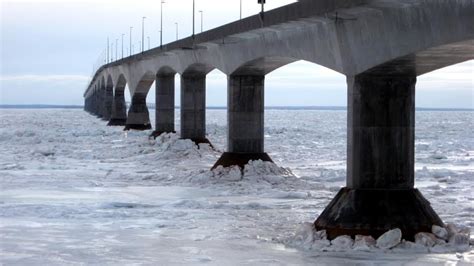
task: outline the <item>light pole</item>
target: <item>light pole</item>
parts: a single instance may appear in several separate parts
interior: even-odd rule
[[[203,11],[201,10],[199,11],[201,18],[201,34],[203,31]]]
[[[163,43],[163,4],[166,2],[163,0],[161,1],[161,5],[160,12],[161,10],[160,21],[161,21],[160,24],[160,47],[162,47]]]
[[[124,57],[124,35],[126,34],[122,34],[122,37],[121,42],[122,40],[121,50],[122,50],[121,54],[122,60]]]
[[[193,21],[192,26],[193,24],[192,28],[193,26],[192,31],[192,37],[194,40],[195,32],[195,0],[193,0],[193,13],[192,17]]]
[[[132,54],[132,31],[133,27],[130,27],[130,57]]]
[[[177,22],[175,22],[176,28],[176,42],[179,38],[178,34],[179,35],[178,33],[179,31],[179,27]]]
[[[112,63],[114,59],[113,58],[113,51],[114,47],[113,49],[114,45],[112,42],[110,51],[111,53],[111,61]]]
[[[118,39],[116,39],[116,43],[115,50],[116,50],[115,53],[116,51],[115,55],[116,55],[115,59],[118,60]]]
[[[146,17],[142,17],[142,53],[144,50],[144,43],[145,33],[144,35],[145,27],[145,21]]]
[[[242,18],[242,0],[240,0],[240,21]]]
[[[149,36],[147,37],[148,41],[148,51],[150,48],[150,37]]]
[[[110,46],[109,41],[109,37],[107,37],[107,53],[106,60],[108,64],[109,62],[109,44]]]

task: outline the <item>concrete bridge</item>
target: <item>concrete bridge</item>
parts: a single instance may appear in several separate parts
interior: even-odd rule
[[[444,67],[474,58],[474,0],[302,0],[293,4],[251,17],[102,66],[95,74],[85,94],[85,110],[106,120],[111,125],[123,125],[127,129],[152,129],[145,100],[152,84],[156,81],[156,123],[153,135],[174,131],[175,73],[181,74],[181,137],[198,143],[206,142],[206,116],[205,112],[206,74],[217,68],[228,76],[228,148],[215,165],[243,165],[250,159],[271,160],[264,150],[264,101],[265,75],[278,68],[295,61],[304,60],[324,66],[347,76],[348,97],[347,186],[341,190],[315,222],[316,229],[326,229],[330,239],[343,234],[351,235],[362,234],[377,236],[390,229],[397,227],[401,229],[405,239],[412,239],[417,232],[430,231],[433,224],[442,225],[442,221],[414,185],[415,93],[417,76]],[[130,90],[131,105],[127,112],[124,94],[127,83]]]

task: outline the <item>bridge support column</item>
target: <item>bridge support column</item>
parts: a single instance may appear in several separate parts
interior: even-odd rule
[[[120,90],[116,88],[115,91],[113,99],[111,117],[108,126],[125,126],[127,121],[127,114],[125,98],[124,94],[124,90]]]
[[[98,118],[101,118],[102,116],[102,98],[101,91],[102,90],[98,89],[95,96],[95,107],[96,111],[95,113]]]
[[[431,207],[429,203],[414,186],[414,148],[415,126],[415,92],[416,76],[409,75],[391,76],[382,76],[366,74],[347,78],[348,88],[348,137],[347,160],[347,187],[341,189],[315,222],[316,230],[327,229],[328,238],[332,239],[340,235],[370,235],[376,237],[393,228],[400,228],[404,239],[413,240],[415,234],[419,232],[430,232],[433,224],[443,225],[442,221]]]
[[[158,75],[156,81],[156,118],[155,131],[150,135],[155,138],[159,136],[164,133],[175,133],[175,74],[170,75]]]
[[[206,78],[205,74],[197,74],[193,73],[193,74],[181,76],[181,139],[189,139],[197,144],[204,143],[210,143],[206,136]]]
[[[132,98],[132,102],[129,110],[126,125],[124,130],[147,130],[151,129],[151,127],[148,108],[146,104],[146,94],[142,93],[135,93]]]
[[[213,169],[219,166],[230,167],[228,166],[236,165],[242,168],[251,160],[255,160],[272,161],[268,155],[264,151],[264,75],[231,75],[228,79],[228,149],[214,165]]]
[[[112,88],[108,88],[106,87],[104,91],[104,103],[103,101],[104,107],[104,112],[103,119],[109,122],[112,116],[113,106],[114,97]]]

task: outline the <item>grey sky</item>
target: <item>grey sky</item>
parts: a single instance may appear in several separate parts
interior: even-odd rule
[[[118,55],[121,56],[121,35],[125,34],[124,50],[126,54],[129,48],[129,27],[134,26],[133,42],[136,51],[141,39],[141,17],[146,16],[146,36],[150,36],[151,46],[157,46],[159,41],[159,24],[160,4],[159,0],[9,0],[0,0],[0,51],[0,104],[83,104],[82,95],[92,71],[92,66],[106,47],[106,42],[108,35],[112,43],[119,39]],[[266,80],[266,106],[297,105],[346,106],[346,90],[345,77],[331,70],[306,62],[297,62],[279,69],[269,74]],[[474,60],[433,72],[419,77],[417,85],[417,107],[447,107],[474,108]],[[191,35],[192,0],[167,0],[164,6],[164,44],[175,39],[175,22],[179,22],[179,36],[184,37]],[[210,29],[235,20],[239,18],[239,0],[216,1],[212,0],[196,0],[196,10],[204,10],[204,29]],[[214,71],[209,74],[207,100],[209,106],[222,106],[226,104],[226,77],[218,71]],[[243,17],[260,12],[256,0],[243,0]],[[267,10],[296,1],[280,0],[268,0]],[[147,102],[154,102],[154,90],[150,90]],[[200,14],[196,13],[196,29],[200,30]]]

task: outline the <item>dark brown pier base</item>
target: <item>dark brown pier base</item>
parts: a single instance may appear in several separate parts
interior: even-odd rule
[[[272,160],[267,153],[240,153],[226,152],[222,154],[222,155],[214,165],[211,169],[212,170],[218,167],[219,166],[227,167],[234,166],[239,166],[240,168],[244,168],[244,167],[249,161],[256,160],[260,160],[264,161],[273,162]]]
[[[431,232],[432,225],[436,225],[443,226],[442,221],[431,207],[430,204],[417,189],[386,190],[368,189],[358,189],[342,188],[315,222],[315,226],[317,230],[326,230],[328,239],[333,239],[340,235],[348,235],[353,237],[358,234],[365,235],[372,235],[375,239],[390,229],[399,228],[402,232],[403,239],[413,241],[415,233],[422,232]]]
[[[132,130],[136,130],[141,131],[148,130],[152,129],[151,124],[127,124],[124,129],[124,131]]]
[[[125,126],[126,124],[127,119],[110,119],[108,124],[106,125],[109,126]]]
[[[155,139],[161,135],[167,133],[175,133],[177,132],[173,131],[168,132],[155,130],[156,131],[153,131],[150,135],[150,139],[151,137]]]

